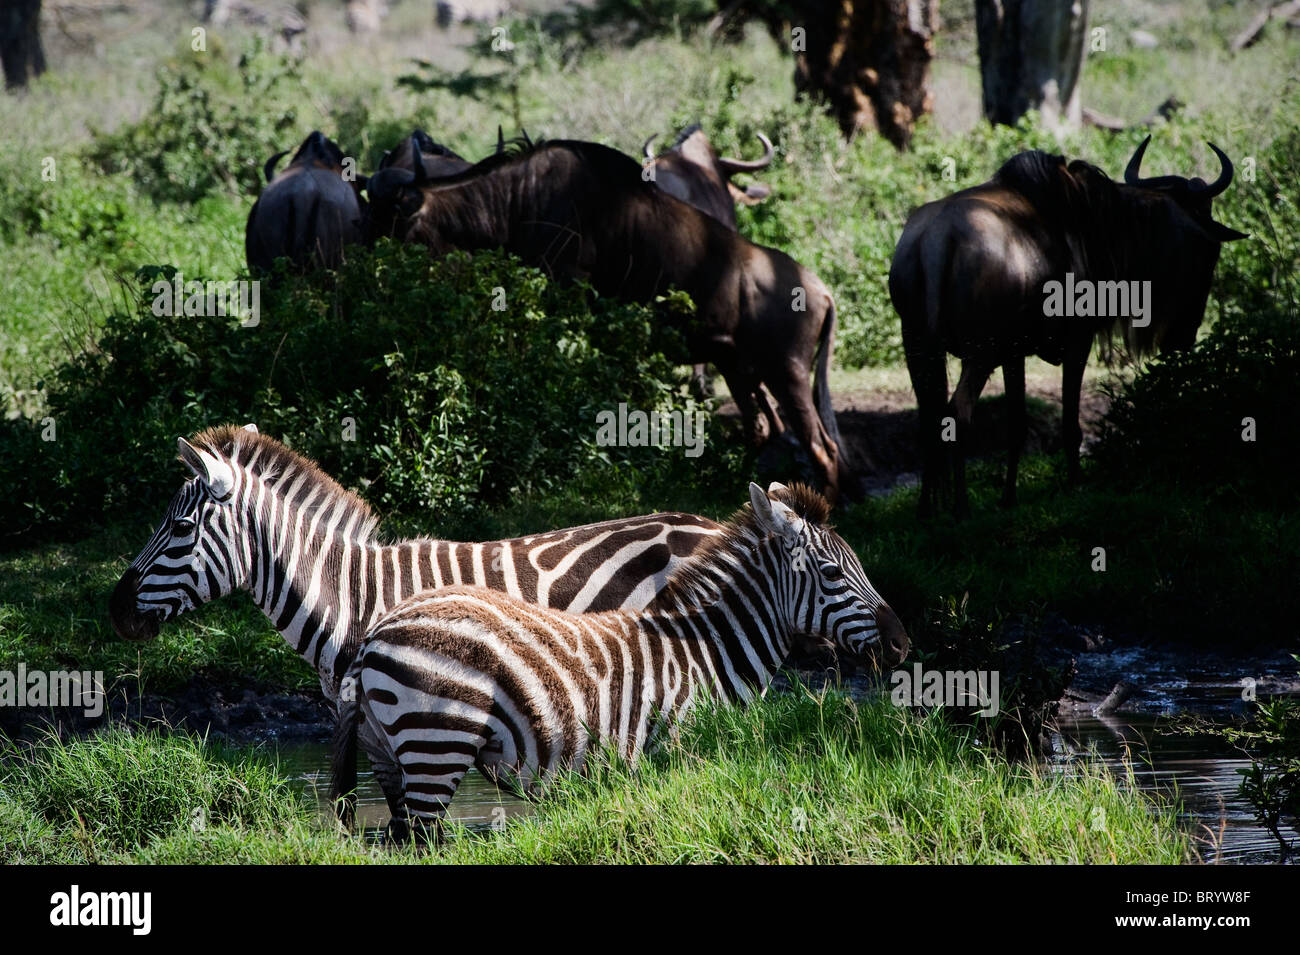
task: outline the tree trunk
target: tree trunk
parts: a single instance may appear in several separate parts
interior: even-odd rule
[[[1054,129],[1079,126],[1082,116],[1078,85],[1083,59],[1088,0],[976,0],[976,26],[983,87],[983,107],[986,118],[994,124],[1013,125],[1027,110],[1038,109],[1046,126]]]
[[[41,0],[6,0],[0,7],[0,61],[2,61],[6,87],[10,89],[25,87],[29,79],[45,72],[46,63],[40,36],[40,12]]]
[[[933,97],[928,87],[929,64],[932,58],[932,39],[938,27],[938,0],[817,0],[801,5],[791,25],[791,40],[796,56],[795,89],[826,102],[847,137],[865,129],[874,129],[901,150],[909,143],[917,118],[931,109]]]

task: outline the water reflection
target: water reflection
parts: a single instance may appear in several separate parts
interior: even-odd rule
[[[1256,824],[1250,805],[1237,794],[1240,773],[1250,762],[1218,739],[1202,736],[1175,736],[1166,732],[1169,720],[1152,714],[1122,715],[1101,719],[1085,712],[1066,715],[1059,720],[1060,732],[1054,740],[1061,754],[1056,763],[1065,767],[1094,751],[1122,782],[1130,779],[1138,789],[1181,802],[1183,826],[1198,840],[1198,848],[1206,863],[1270,863],[1278,860],[1278,844],[1271,834]]]
[[[499,788],[472,768],[461,784],[449,809],[448,818],[474,828],[485,828],[500,824],[508,819],[531,813],[533,805],[504,789]],[[330,745],[323,742],[282,747],[279,751],[280,771],[316,798],[322,813],[332,813],[329,803],[330,773]],[[390,816],[387,804],[372,771],[360,768],[367,763],[363,759],[358,766],[357,824],[367,830],[381,829],[388,824]]]

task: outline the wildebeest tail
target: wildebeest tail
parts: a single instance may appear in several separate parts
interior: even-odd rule
[[[836,417],[832,404],[829,383],[829,366],[834,348],[834,337],[836,322],[835,302],[831,298],[826,318],[820,331],[818,347],[819,351],[816,366],[816,381],[814,387],[814,405],[825,430],[828,435],[835,443],[840,453],[841,461],[845,461],[846,450],[840,435]]]
[[[346,830],[351,831],[355,818],[359,721],[361,717],[359,667],[355,661],[342,681],[337,706],[337,720],[331,748],[331,795],[339,820]]]

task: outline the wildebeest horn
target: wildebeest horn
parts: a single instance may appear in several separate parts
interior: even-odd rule
[[[1132,185],[1137,185],[1140,181],[1140,166],[1146,149],[1152,136],[1148,135],[1139,146],[1131,158],[1125,169],[1124,176],[1125,183]]]
[[[264,166],[264,177],[268,183],[273,179],[274,168],[279,159],[287,154],[290,150],[285,150],[277,153],[268,159]]]
[[[1203,186],[1192,185],[1192,191],[1201,196],[1212,198],[1222,193],[1232,182],[1234,171],[1234,167],[1227,155],[1212,142],[1206,142],[1221,162],[1221,172],[1219,176],[1213,183]]]
[[[521,138],[525,146],[530,149],[532,148],[533,144],[531,139],[524,128],[520,127]]]
[[[1124,172],[1124,180],[1127,185],[1153,189],[1174,189],[1187,187],[1187,180],[1180,176],[1162,176],[1143,179],[1140,175],[1140,167],[1146,149],[1151,139],[1149,134],[1139,146],[1130,160]]]
[[[648,137],[643,144],[643,156],[645,160],[651,160],[655,159],[651,146],[651,145],[658,135],[657,132]]]
[[[410,140],[413,170],[413,184],[418,185],[422,184],[427,178],[427,172],[424,166],[421,150],[416,136],[413,134]]]
[[[765,147],[765,153],[762,158],[752,161],[747,161],[730,158],[720,157],[718,162],[726,172],[731,173],[754,171],[760,170],[770,165],[774,157],[774,147],[768,138],[762,133],[758,131],[757,136]]]
[[[498,135],[496,151],[499,154],[504,153],[505,149],[505,143],[502,126],[499,123],[498,128]]]

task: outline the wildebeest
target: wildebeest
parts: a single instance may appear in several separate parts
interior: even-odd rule
[[[827,379],[835,326],[833,297],[816,275],[779,251],[756,246],[716,220],[645,182],[635,159],[596,143],[556,140],[488,157],[461,175],[430,181],[421,170],[383,169],[369,180],[373,234],[424,243],[437,255],[453,249],[503,248],[555,275],[588,281],[602,295],[646,303],[673,287],[686,291],[696,306],[696,318],[685,331],[693,361],[712,362],[725,377],[753,439],[757,417],[754,396],[765,383],[830,493],[835,494],[844,464]],[[809,367],[817,362],[816,396],[809,384]]]
[[[963,464],[975,402],[993,369],[1002,366],[1007,396],[1009,453],[1002,503],[1014,504],[1018,458],[1025,435],[1024,359],[1031,354],[1063,367],[1062,431],[1069,478],[1077,479],[1082,434],[1078,419],[1082,377],[1094,339],[1120,333],[1133,356],[1192,345],[1201,321],[1221,243],[1246,236],[1213,220],[1211,202],[1230,185],[1234,169],[1226,154],[1210,143],[1223,168],[1214,183],[1174,176],[1141,179],[1140,166],[1149,136],[1130,159],[1121,185],[1090,164],[1036,151],[1022,153],[1007,161],[989,182],[922,206],[910,216],[897,247],[889,276],[890,295],[900,318],[909,371],[918,400],[924,461],[921,513],[932,513],[940,490],[948,490],[950,464],[954,511],[960,515],[968,510]],[[944,421],[947,397],[946,352],[962,359],[962,370]]]
[[[413,170],[413,153],[418,147],[426,173],[429,178],[438,178],[459,173],[469,168],[473,164],[447,147],[434,141],[424,130],[415,129],[410,136],[405,138],[391,150],[385,152],[378,169],[393,168]]]
[[[344,156],[338,146],[316,130],[305,139],[286,168],[272,178],[275,165],[284,152],[269,158],[263,170],[268,183],[251,210],[246,227],[246,258],[250,269],[269,270],[277,257],[289,258],[298,269],[319,266],[333,268],[341,262],[344,246],[367,241],[366,205],[361,195],[364,179],[345,180]]]
[[[747,205],[755,204],[770,196],[771,190],[765,185],[754,183],[742,190],[730,180],[737,173],[758,171],[770,165],[774,156],[773,144],[761,133],[757,134],[765,149],[762,159],[747,161],[720,157],[698,123],[682,128],[671,147],[656,156],[650,147],[657,135],[650,136],[643,145],[643,166],[651,171],[655,184],[670,195],[697,208],[735,230],[737,226],[735,207],[737,202]],[[692,387],[699,395],[712,395],[712,384],[705,365],[696,365],[692,371]],[[774,432],[780,425],[761,390],[756,397]]]
[[[735,204],[754,205],[771,195],[770,187],[756,183],[742,189],[731,182],[731,176],[738,173],[759,171],[770,165],[774,156],[773,144],[761,133],[757,134],[765,149],[765,155],[758,160],[746,161],[719,156],[706,135],[697,123],[681,130],[672,146],[656,156],[650,148],[656,136],[648,137],[643,146],[644,164],[652,169],[656,185],[669,194],[703,211],[733,229],[737,227]]]

